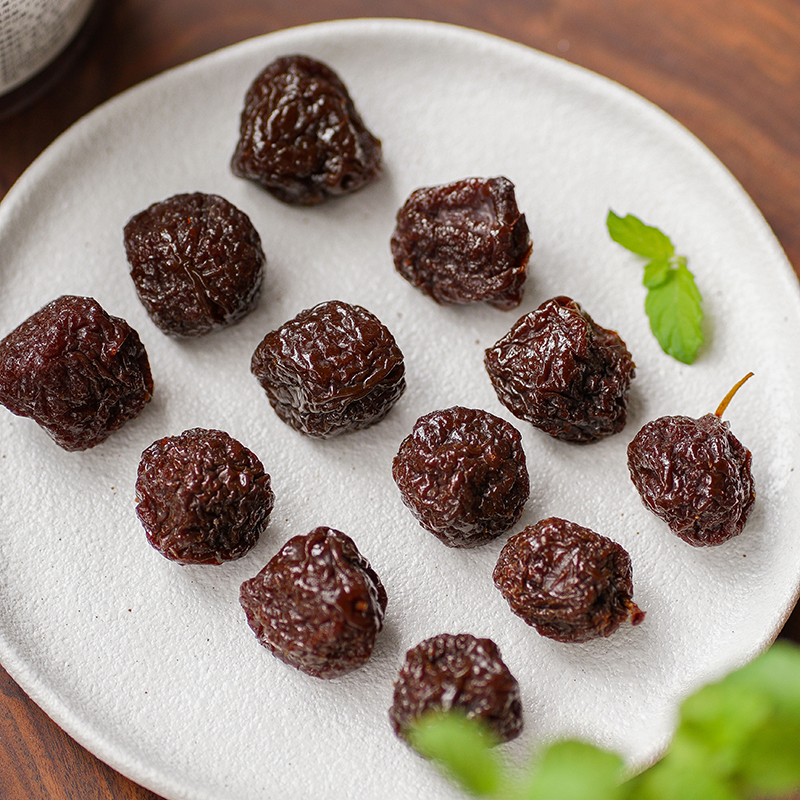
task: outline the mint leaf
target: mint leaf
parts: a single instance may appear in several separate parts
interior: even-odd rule
[[[653,289],[661,285],[668,279],[670,272],[670,262],[668,258],[664,257],[651,260],[645,265],[643,283],[646,288]]]
[[[777,710],[774,715],[766,722],[753,737],[747,750],[742,753],[740,771],[744,783],[752,787],[751,796],[768,796],[783,797],[800,788],[800,722]]]
[[[703,315],[701,304],[701,297],[691,273],[685,265],[681,263],[676,267],[670,268],[665,280],[656,287],[649,289],[645,301],[645,310],[650,322],[650,328],[664,351],[679,361],[690,365],[694,361],[698,350],[703,341],[701,326]]]
[[[623,218],[610,210],[606,222],[611,239],[634,253],[649,259],[644,269],[643,284],[648,290],[645,302],[645,310],[652,330],[663,351],[685,364],[692,364],[703,341],[702,328],[702,298],[684,256],[676,256],[671,239],[657,228],[647,225],[630,213]]]
[[[783,797],[800,788],[800,646],[778,641],[774,646],[749,664],[718,682],[704,687],[685,700],[681,707],[679,725],[669,749],[662,760],[624,784],[624,800],[671,800],[688,797],[706,800],[746,800],[757,797]]]
[[[562,741],[548,747],[533,765],[531,773],[519,795],[523,800],[618,800],[622,797],[620,785],[623,774],[623,761],[619,756],[580,741]]]
[[[731,781],[717,774],[709,762],[710,754],[702,742],[676,738],[673,741],[665,757],[642,773],[626,782],[623,786],[623,800],[718,800],[743,800],[743,797]]]
[[[483,724],[455,712],[425,715],[412,729],[409,739],[419,752],[436,763],[455,782],[472,795],[503,800],[750,800],[754,798],[785,797],[800,789],[800,646],[779,641],[755,660],[716,683],[703,688],[683,701],[677,731],[663,759],[626,781],[621,757],[578,741],[562,741],[546,748],[527,770],[509,769],[493,746],[495,741]],[[671,273],[687,267],[679,258]]]
[[[481,797],[495,796],[503,781],[504,770],[502,762],[493,748],[496,741],[484,724],[457,712],[437,713],[424,714],[414,725],[409,736],[410,743],[420,754],[436,763],[446,775],[468,793]]]
[[[681,723],[676,735],[679,741],[683,738],[701,743],[713,754],[713,762],[717,771],[731,774],[737,768],[749,746],[753,737],[771,717],[770,702],[755,692],[740,692],[724,682],[706,686],[685,700],[681,707]]]
[[[743,668],[731,674],[716,685],[717,689],[729,693],[728,703],[752,707],[759,703],[759,723],[756,727],[755,715],[751,715],[748,725],[750,729],[737,765],[742,785],[751,787],[750,796],[782,796],[800,787],[800,647],[785,641],[778,641],[768,650]]]
[[[623,219],[610,210],[607,219],[607,227],[612,240],[634,253],[652,259],[664,258],[669,260],[674,254],[674,247],[670,239],[656,227],[647,225],[630,213]]]
[[[784,640],[778,640],[766,651],[745,666],[727,676],[722,682],[738,691],[756,690],[770,698],[775,705],[782,708],[800,721],[800,654],[800,646]]]

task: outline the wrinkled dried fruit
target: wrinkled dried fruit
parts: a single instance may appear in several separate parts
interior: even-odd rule
[[[558,518],[549,518],[527,527],[509,539],[501,552],[493,573],[494,581],[513,611],[542,635],[560,642],[582,642],[611,635],[630,617],[631,623],[637,626],[644,618],[644,614],[632,600],[632,574],[630,557],[622,547],[609,539],[577,524]]]
[[[696,419],[684,416],[666,416],[647,423],[637,434],[628,446],[628,466],[631,477],[646,507],[666,522],[671,530],[692,546],[716,546],[741,533],[754,504],[755,490],[751,467],[751,454],[730,431],[729,424],[713,413]]]
[[[472,718],[478,718],[491,730],[499,742],[506,742],[518,736],[523,728],[522,709],[518,684],[505,664],[495,643],[488,639],[481,639],[468,634],[441,634],[422,642],[407,652],[405,662],[394,685],[393,702],[389,712],[390,722],[397,736],[407,739],[411,725],[426,712],[457,710]]]
[[[446,545],[454,547],[474,547],[490,541],[511,528],[519,518],[529,495],[529,479],[520,433],[508,422],[485,411],[458,407],[429,413],[417,420],[412,432],[402,443],[393,463],[393,475],[405,503],[423,527],[433,533]]]
[[[267,66],[251,85],[246,95],[240,122],[240,136],[231,164],[234,175],[255,181],[280,200],[291,204],[313,205],[334,196],[354,192],[379,177],[381,164],[381,143],[365,126],[345,86],[336,73],[325,64],[303,55],[291,55],[279,58]]]
[[[248,216],[223,198],[199,193],[176,195],[153,205],[131,218],[124,228],[124,241],[132,279],[141,302],[158,328],[166,334],[181,337],[195,337],[235,324],[255,308],[261,289],[265,260],[259,236]]]
[[[382,628],[387,601],[386,592],[379,578],[349,536],[328,527],[318,527],[307,535],[293,536],[255,577],[242,583],[240,601],[251,627],[261,643],[282,661],[314,677],[334,678],[362,666],[370,657],[376,637]]]
[[[405,368],[402,354],[389,330],[372,314],[364,308],[339,301],[328,301],[303,312],[265,337],[256,349],[251,360],[251,370],[263,387],[274,410],[282,420],[300,432],[313,437],[325,438],[370,426],[384,418],[405,389]]]
[[[489,179],[471,178],[445,185],[418,189],[412,193],[398,213],[396,227],[390,242],[396,270],[412,284],[441,304],[463,304],[483,301],[502,310],[514,308],[521,302],[532,245],[525,217],[517,207],[513,182],[503,176]]]
[[[635,374],[635,367],[630,353],[617,333],[598,326],[578,303],[567,297],[560,296],[547,301],[515,323],[510,332],[485,352],[485,366],[500,401],[515,415],[560,440],[587,444],[620,431],[625,426],[630,383]]]
[[[137,334],[124,320],[108,315],[93,298],[65,295],[51,302],[23,322],[0,343],[0,402],[14,414],[32,418],[63,448],[70,451],[83,450],[96,446],[126,422],[137,416],[152,397],[153,383],[146,351]]]
[[[219,564],[242,557],[253,548],[268,522],[274,501],[270,478],[259,459],[248,449],[223,431],[196,428],[155,442],[142,453],[136,485],[137,514],[143,525],[150,544],[167,558],[182,564]]]

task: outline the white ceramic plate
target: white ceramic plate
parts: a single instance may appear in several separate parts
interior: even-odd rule
[[[494,639],[521,685],[527,728],[508,753],[516,758],[547,737],[574,735],[620,751],[634,764],[654,758],[670,738],[677,701],[690,689],[748,660],[774,639],[796,596],[800,574],[798,436],[798,353],[800,307],[795,276],[757,209],[723,167],[689,134],[659,110],[607,80],[532,50],[471,31],[428,23],[366,20],[323,24],[276,33],[227,49],[148,82],[100,108],[72,128],[38,159],[0,206],[0,317],[3,335],[59,293],[89,294],[137,328],[148,349],[156,383],[156,398],[139,418],[92,452],[64,453],[31,421],[0,414],[0,659],[16,680],[59,724],[110,765],[168,798],[231,800],[312,797],[448,798],[458,795],[393,736],[387,721],[392,683],[407,648],[436,633],[467,631]],[[402,505],[390,473],[390,460],[420,414],[454,404],[480,406],[514,421],[496,399],[482,367],[482,353],[521,315],[557,293],[577,298],[601,325],[619,330],[638,362],[625,432],[587,447],[565,445],[521,423],[533,488],[521,526],[553,514],[569,518],[620,541],[632,554],[636,599],[648,616],[639,628],[625,627],[608,640],[569,646],[543,639],[510,612],[489,578],[503,539],[476,551],[449,550],[417,526]],[[244,91],[261,68],[275,56],[304,52],[330,64],[345,80],[368,126],[384,141],[385,173],[379,182],[350,197],[313,209],[289,208],[228,171]],[[170,341],[156,330],[137,301],[127,271],[121,232],[127,218],[158,199],[194,189],[222,194],[249,214],[261,233],[270,264],[259,309],[236,328],[193,342]],[[257,572],[288,538],[324,523],[350,533],[382,578],[389,594],[388,619],[370,663],[355,673],[329,683],[312,679],[279,662],[256,642],[237,603],[239,583]],[[248,368],[251,352],[264,334],[304,308],[334,297],[365,305],[390,326],[407,358],[408,391],[385,421],[370,430],[324,442],[306,440],[278,421]],[[519,312],[439,307],[395,275],[388,246],[396,211],[414,187],[497,173],[513,179],[535,243],[525,300]],[[149,548],[134,512],[133,487],[140,452],[155,439],[193,426],[222,427],[257,453],[272,474],[277,503],[268,530],[248,557],[222,567],[179,567]],[[716,549],[691,549],[643,508],[626,474],[625,446],[644,421],[666,413],[707,414],[737,379],[750,369],[756,373],[726,413],[735,433],[752,451],[759,500],[743,535]],[[662,227],[689,258],[705,300],[708,345],[690,368],[659,351],[644,317],[640,262],[610,241],[603,225],[609,207]]]

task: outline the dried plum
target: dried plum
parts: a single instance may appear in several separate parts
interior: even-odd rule
[[[405,279],[441,304],[463,304],[483,301],[505,311],[518,306],[522,298],[532,246],[525,217],[517,207],[513,182],[504,177],[486,178],[469,178],[441,186],[420,188],[413,192],[398,213],[396,227],[390,242],[396,269]]]
[[[501,657],[498,647],[489,639],[464,634],[441,634],[426,640],[409,650],[394,686],[393,703],[389,712],[390,722],[397,736],[407,740],[410,728],[425,712],[448,711],[460,711],[470,718],[480,719],[500,742],[510,741],[519,735],[523,727],[522,708],[518,684]]]
[[[290,55],[276,59],[259,74],[247,92],[240,122],[240,137],[230,165],[235,175],[255,181],[280,200],[291,204],[314,205],[331,197],[356,191],[378,178],[381,167],[381,142],[365,126],[343,82],[330,67],[305,55]]]
[[[143,452],[139,466],[136,487],[137,514],[143,525],[150,544],[167,558],[182,564],[219,564],[242,557],[256,544],[269,519],[274,502],[271,480],[259,459],[239,442],[223,431],[197,428],[156,441]]]
[[[509,538],[501,552],[493,573],[493,580],[513,611],[542,635],[560,642],[581,642],[612,635],[628,617],[635,626],[644,619],[644,614],[632,600],[632,574],[630,557],[624,548],[607,538],[572,522],[557,518],[548,518],[528,527]]]
[[[266,335],[252,356],[251,370],[262,386],[279,418],[303,434],[318,438],[325,438],[370,426],[382,420],[405,390],[405,368],[402,354],[389,330],[372,314],[364,308],[339,301],[328,301],[302,312],[278,329]]]
[[[314,677],[333,678],[347,673],[363,665],[370,657],[376,637],[382,628],[387,602],[386,591],[377,575],[349,536],[328,527],[319,527],[307,534],[292,537],[256,576],[241,585],[240,600],[250,625],[260,642],[282,661]]]
[[[124,229],[124,241],[132,279],[139,298],[156,326],[168,336],[195,337],[237,323],[257,305],[266,261],[259,236],[248,216],[222,197],[197,192],[189,194],[179,194],[152,205],[129,220]]]
[[[412,432],[402,443],[393,463],[393,475],[405,503],[423,527],[433,533],[446,545],[454,547],[474,547],[490,541],[511,528],[519,518],[529,495],[529,478],[519,432],[506,421],[485,411],[459,407],[429,413],[417,420]]]
[[[500,401],[515,415],[560,440],[579,443],[588,443],[621,431],[625,425],[630,384],[635,374],[635,366],[630,353],[617,333],[598,326],[578,303],[567,297],[560,296],[544,302],[534,311],[520,318],[507,334],[485,353],[485,366]]]
[[[84,450],[98,445],[126,422],[137,416],[152,397],[153,383],[147,353],[136,332],[122,319],[108,315],[94,298],[64,295],[45,306],[22,323],[0,342],[0,402],[16,415],[33,418],[62,448],[69,451]]]
[[[755,490],[751,467],[752,455],[731,432],[729,423],[721,419],[729,399],[749,375],[733,388],[715,413],[705,415],[697,419],[685,416],[665,416],[645,424],[628,445],[628,466],[631,477],[646,507],[666,522],[672,531],[693,546],[716,546],[741,533],[755,502]]]

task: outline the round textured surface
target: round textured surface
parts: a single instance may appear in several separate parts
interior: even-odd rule
[[[798,355],[783,344],[800,340],[800,305],[796,278],[755,206],[709,152],[665,114],[617,85],[543,54],[475,32],[429,23],[367,20],[326,24],[280,32],[215,54],[136,88],[86,117],[45,152],[0,204],[0,324],[4,333],[61,292],[89,294],[140,332],[152,362],[156,393],[145,413],[90,453],[62,453],[33,422],[0,413],[0,607],[0,660],[31,697],[82,744],[135,780],[173,800],[249,800],[292,797],[456,798],[460,795],[394,737],[387,716],[394,678],[408,648],[441,632],[493,638],[520,686],[527,727],[507,750],[519,757],[545,736],[580,735],[641,762],[655,757],[671,734],[676,703],[687,691],[754,656],[774,638],[796,597],[800,573],[798,435]],[[632,555],[635,600],[648,615],[642,626],[625,626],[607,640],[569,646],[543,639],[510,612],[490,577],[504,537],[478,550],[453,551],[422,530],[404,507],[391,476],[391,458],[419,415],[456,404],[483,408],[516,424],[497,400],[482,365],[483,353],[519,316],[559,293],[576,298],[600,324],[619,331],[637,363],[625,431],[596,444],[575,448],[520,423],[532,484],[531,497],[517,529],[550,515],[571,519],[621,543]],[[350,196],[314,209],[291,209],[229,171],[244,93],[255,75],[273,57],[303,51],[330,64],[344,79],[366,123],[384,143],[385,172],[379,181]],[[148,204],[181,191],[217,192],[249,214],[261,236],[269,264],[260,306],[238,326],[193,343],[169,340],[151,324],[128,278],[121,232],[127,219]],[[322,524],[349,534],[380,576],[389,596],[385,626],[367,666],[334,682],[315,681],[270,657],[249,630],[237,600],[240,582],[256,574],[285,541]],[[408,389],[387,418],[373,428],[323,442],[305,439],[278,420],[249,370],[250,355],[264,334],[313,304],[335,298],[365,306],[392,330],[406,359]],[[389,246],[396,211],[414,188],[478,174],[510,177],[536,244],[522,306],[509,314],[487,307],[439,308],[394,273]],[[135,516],[133,487],[140,453],[152,440],[196,426],[224,429],[256,453],[272,477],[277,502],[269,525],[251,554],[221,567],[179,567],[151,549]],[[665,414],[703,415],[751,368],[756,374],[725,413],[736,436],[752,451],[758,500],[742,535],[713,550],[690,548],[643,507],[627,475],[625,448],[642,423]],[[611,242],[604,227],[609,207],[663,228],[689,260],[705,299],[707,345],[691,368],[664,356],[647,328],[640,261]]]

